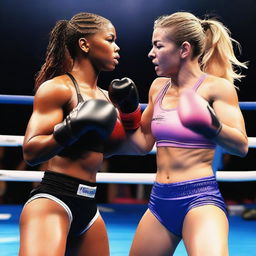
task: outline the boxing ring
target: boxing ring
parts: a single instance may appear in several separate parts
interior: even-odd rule
[[[147,207],[146,205],[129,205],[105,204],[100,206],[100,210],[107,226],[110,242],[111,255],[122,256],[128,255],[128,253],[137,224]],[[256,221],[251,222],[245,221],[239,216],[230,215],[230,232],[229,241],[230,255],[239,256],[256,255]],[[22,209],[22,205],[0,205],[0,256],[8,256],[17,255],[19,244],[19,232],[18,228],[19,216]],[[152,184],[155,178],[155,174],[151,173],[114,173],[110,172],[104,173],[97,173],[97,182],[102,183],[137,184]],[[237,182],[256,181],[256,170],[246,171],[217,171],[220,165],[223,152],[221,148],[217,147],[213,163],[213,168],[215,172],[217,180],[223,182]],[[40,181],[43,175],[42,171],[10,170],[0,170],[0,181],[14,181],[27,182]],[[0,104],[12,104],[33,105],[33,96],[0,95]],[[5,135],[0,135],[0,147],[18,147],[22,146],[23,140],[23,136]],[[256,110],[256,102],[239,102],[241,110]],[[179,256],[186,255],[185,249],[183,243],[180,243],[174,255]],[[256,137],[249,137],[249,148],[256,148]],[[142,110],[146,108],[146,104],[141,104]],[[155,154],[155,147],[149,154]]]

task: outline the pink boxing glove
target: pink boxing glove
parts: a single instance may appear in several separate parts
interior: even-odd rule
[[[202,134],[206,137],[211,139],[215,137],[220,133],[222,126],[217,117],[214,111],[210,106],[207,101],[197,94],[192,89],[188,89],[181,95],[177,109],[178,114],[181,121],[184,126],[198,133]]]

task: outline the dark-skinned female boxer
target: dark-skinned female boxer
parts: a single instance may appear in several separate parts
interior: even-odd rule
[[[48,168],[39,186],[32,190],[30,197],[23,209],[20,219],[20,256],[36,256],[43,255],[52,256],[67,255],[100,256],[109,255],[109,244],[105,224],[99,212],[95,200],[96,186],[96,173],[100,170],[104,156],[125,138],[125,128],[122,124],[121,118],[125,119],[125,123],[134,118],[129,109],[124,109],[123,118],[108,98],[108,93],[97,86],[98,77],[101,71],[113,71],[118,63],[120,49],[115,42],[116,38],[115,28],[109,20],[96,14],[86,13],[78,13],[70,20],[62,20],[57,22],[51,33],[46,56],[46,60],[37,76],[35,85],[36,91],[32,115],[28,124],[24,140],[23,148],[24,158],[27,163],[33,165],[48,161]]]

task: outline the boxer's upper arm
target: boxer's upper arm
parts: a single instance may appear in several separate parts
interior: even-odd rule
[[[48,135],[52,134],[54,126],[59,123],[63,120],[63,108],[65,104],[67,104],[71,97],[71,90],[67,86],[61,85],[57,85],[49,81],[41,85],[36,94],[34,98],[33,112],[29,121],[26,132],[25,137],[24,144],[32,138],[39,135]]]
[[[239,105],[238,98],[234,85],[223,79],[215,86],[217,86],[216,92],[214,96],[213,105],[213,107],[219,120],[224,124],[237,129],[239,130],[244,134],[246,134],[245,129],[245,125],[242,113],[241,112]]]

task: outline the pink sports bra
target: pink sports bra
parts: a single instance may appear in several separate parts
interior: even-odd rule
[[[183,126],[179,118],[176,108],[168,109],[164,109],[161,105],[164,97],[171,83],[172,82],[168,81],[158,95],[155,102],[153,116],[151,126],[152,133],[156,140],[156,147],[167,147],[190,148],[215,148],[216,144],[212,141],[206,138],[202,135],[191,130]],[[196,83],[192,89],[196,91],[201,84],[204,80],[207,75],[203,74]]]

